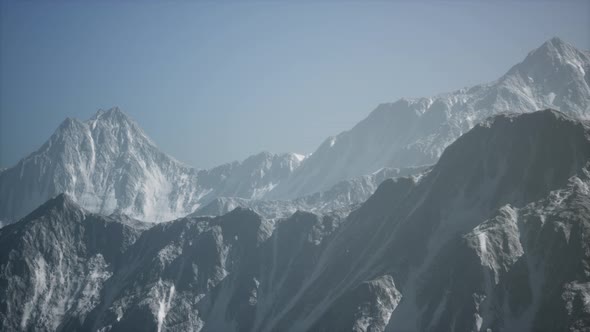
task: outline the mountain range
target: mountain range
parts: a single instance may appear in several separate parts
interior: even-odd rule
[[[0,170],[0,221],[7,224],[0,229],[0,331],[509,331],[590,331],[590,55],[555,37],[532,52],[497,81],[429,98],[405,99],[381,105],[355,127],[325,141],[312,155],[262,153],[204,171],[185,165],[159,150],[141,128],[118,108],[98,112],[87,121],[66,119],[44,145],[11,168]]]
[[[155,222],[170,220],[193,213],[228,212],[228,207],[250,207],[266,216],[285,216],[297,210],[321,212],[362,203],[379,184],[366,179],[383,169],[393,169],[403,175],[417,173],[436,162],[446,147],[473,126],[491,116],[505,112],[525,113],[545,108],[551,108],[579,118],[587,118],[590,113],[590,53],[576,48],[558,38],[552,38],[535,50],[496,81],[428,98],[402,99],[393,103],[381,104],[366,118],[350,130],[329,138],[307,157],[293,153],[282,154],[260,153],[240,162],[232,162],[205,171],[189,167],[160,151],[137,124],[117,108],[99,112],[86,122],[67,118],[44,145],[13,167],[0,171],[0,222],[14,222],[57,194],[66,193],[76,202],[89,211],[104,214],[119,212],[144,221]]]
[[[528,54],[524,60],[513,67],[504,75],[494,82],[482,84],[433,97],[409,99],[402,99],[392,103],[381,104],[366,118],[349,130],[325,140],[315,152],[285,181],[268,194],[267,198],[290,199],[325,190],[339,181],[372,173],[383,167],[402,168],[431,164],[435,163],[446,147],[478,123],[493,115],[505,112],[525,113],[550,108],[584,119],[590,117],[590,52],[580,50],[558,38],[553,38]]]
[[[304,156],[293,154],[278,154],[262,153],[252,156],[241,162],[228,163],[208,170],[199,170],[189,167],[160,151],[137,124],[116,107],[107,111],[99,111],[90,119],[84,122],[74,119],[67,118],[46,143],[36,151],[22,160],[15,166],[0,173],[0,220],[15,221],[55,195],[65,193],[89,211],[104,214],[120,212],[135,218],[152,222],[166,221],[187,215],[202,205],[219,196],[229,196],[251,199],[260,198],[290,174],[303,160]]]
[[[385,180],[365,203],[346,216],[301,212],[276,220],[263,218],[250,209],[237,208],[220,217],[188,217],[151,226],[121,215],[104,216],[86,211],[65,194],[55,197],[18,222],[0,229],[0,328],[4,330],[109,331],[455,331],[586,331],[590,325],[590,124],[552,109],[528,114],[502,114],[483,121],[446,148],[437,163],[421,177],[401,177]]]
[[[357,207],[372,195],[381,182],[389,178],[406,176],[421,177],[430,170],[429,166],[400,169],[383,168],[372,174],[341,181],[326,190],[307,195],[290,200],[248,199],[233,197],[219,197],[193,212],[190,216],[218,216],[229,212],[238,207],[248,208],[265,218],[275,219],[287,217],[299,210],[319,214],[336,213],[344,216]]]

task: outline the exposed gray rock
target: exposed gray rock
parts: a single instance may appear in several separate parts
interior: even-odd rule
[[[386,179],[369,199],[346,217],[298,212],[285,219],[268,220],[248,209],[239,208],[221,217],[188,217],[150,227],[132,227],[133,222],[116,220],[121,216],[103,217],[86,212],[65,196],[54,198],[21,221],[0,229],[0,297],[5,300],[0,307],[0,329],[4,330],[125,331],[303,331],[307,330],[404,331],[587,331],[590,327],[590,130],[587,125],[560,112],[550,110],[521,115],[501,115],[481,123],[450,146],[430,172],[420,178]]]

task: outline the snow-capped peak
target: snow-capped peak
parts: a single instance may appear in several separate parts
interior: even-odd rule
[[[85,122],[91,130],[105,130],[109,131],[126,132],[125,135],[131,138],[131,137],[143,140],[143,144],[151,145],[155,147],[155,145],[139,125],[118,107],[114,107],[106,110],[99,109],[90,119]]]
[[[578,50],[572,45],[564,41],[558,37],[554,37],[544,42],[541,46],[529,53],[529,54],[525,60],[525,62],[536,58],[544,57],[555,58],[559,58],[564,59],[573,58],[577,56],[582,52]]]
[[[579,50],[558,38],[552,38],[533,51],[521,62],[513,67],[496,81],[429,97],[408,99],[404,98],[392,103],[381,104],[367,117],[350,130],[341,133],[334,138],[328,138],[319,147],[288,180],[275,188],[267,197],[274,199],[290,199],[324,190],[340,181],[372,173],[383,167],[404,168],[435,163],[446,147],[477,124],[489,117],[504,112],[526,113],[548,108],[559,110],[571,116],[590,118],[590,81],[587,74],[590,70],[590,52]]]
[[[522,73],[533,79],[549,79],[554,78],[561,71],[569,69],[573,72],[577,72],[584,76],[590,62],[590,52],[579,50],[570,44],[557,37],[554,37],[544,43],[536,49],[530,52],[522,62],[514,66],[507,74],[507,76],[514,74],[518,72]]]
[[[97,119],[101,117],[109,118],[116,117],[124,118],[129,119],[129,117],[117,106],[115,106],[111,108],[106,110],[102,109],[97,110],[97,111],[92,118],[93,119]]]
[[[119,108],[115,107],[108,110],[99,110],[95,115],[85,122],[72,118],[67,118],[45,144],[14,167],[2,172],[0,178],[0,220],[15,221],[51,197],[66,192],[77,203],[89,211],[108,215],[114,212],[120,212],[141,220],[159,222],[186,215],[219,196],[233,196],[243,198],[258,198],[274,188],[277,184],[290,175],[301,164],[302,158],[293,154],[273,154],[265,152],[252,156],[241,162],[230,163],[208,170],[199,171],[187,166],[159,150],[139,126]]]

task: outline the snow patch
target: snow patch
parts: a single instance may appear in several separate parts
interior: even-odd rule
[[[158,327],[157,332],[161,332],[166,316],[168,313],[171,307],[171,302],[175,292],[175,287],[173,283],[170,287],[169,291],[168,296],[165,295],[160,299],[159,304],[159,308],[157,316],[158,322]]]
[[[485,232],[482,232],[477,235],[478,239],[480,252],[482,256],[486,254],[487,252],[487,238]]]
[[[38,300],[40,295],[45,291],[46,287],[47,273],[46,274],[47,265],[45,260],[42,256],[38,255],[31,264],[31,266],[33,269],[33,296],[31,300],[27,302],[23,311],[23,315],[21,319],[21,329],[25,330],[32,311],[37,305]]]

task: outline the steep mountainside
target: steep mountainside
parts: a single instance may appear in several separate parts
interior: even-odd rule
[[[250,199],[259,198],[285,178],[299,165],[304,157],[293,154],[276,155],[263,153],[251,157],[242,162],[229,163],[209,170],[195,170],[177,161],[159,150],[144,133],[139,126],[117,108],[106,111],[100,111],[90,120],[83,122],[73,119],[66,119],[47,142],[38,150],[22,160],[15,166],[0,173],[0,220],[13,221],[23,216],[50,198],[60,193],[67,193],[71,198],[89,211],[106,214],[118,211],[139,219],[154,222],[174,219],[187,214],[218,196],[233,196]]]
[[[80,208],[68,197],[63,194],[50,200],[19,222],[5,227],[0,232],[0,290],[2,301],[0,313],[0,330],[5,331],[30,330],[59,330],[64,317],[75,317],[81,320],[100,302],[103,283],[112,276],[112,271],[117,268],[122,268],[121,258],[142,232],[148,228],[148,224],[128,219],[123,216],[105,217],[88,213]]]
[[[446,147],[476,124],[490,116],[508,111],[522,113],[547,108],[557,109],[567,114],[586,118],[590,117],[590,52],[577,49],[558,38],[553,38],[532,52],[520,63],[516,65],[497,81],[468,88],[429,98],[403,99],[393,103],[379,105],[369,116],[350,130],[329,138],[318,148],[288,180],[283,182],[266,196],[270,199],[289,199],[324,190],[340,181],[371,173],[383,167],[401,168],[435,163]]]
[[[0,308],[0,330],[33,329],[124,331],[319,331],[562,331],[585,331],[590,325],[590,127],[554,110],[519,115],[499,115],[476,126],[447,148],[436,165],[422,177],[385,180],[368,200],[346,218],[299,212],[286,219],[269,220],[241,207],[221,217],[190,217],[159,224],[145,230],[87,213],[64,196],[57,197],[17,223],[0,229],[0,298],[8,299]]]

